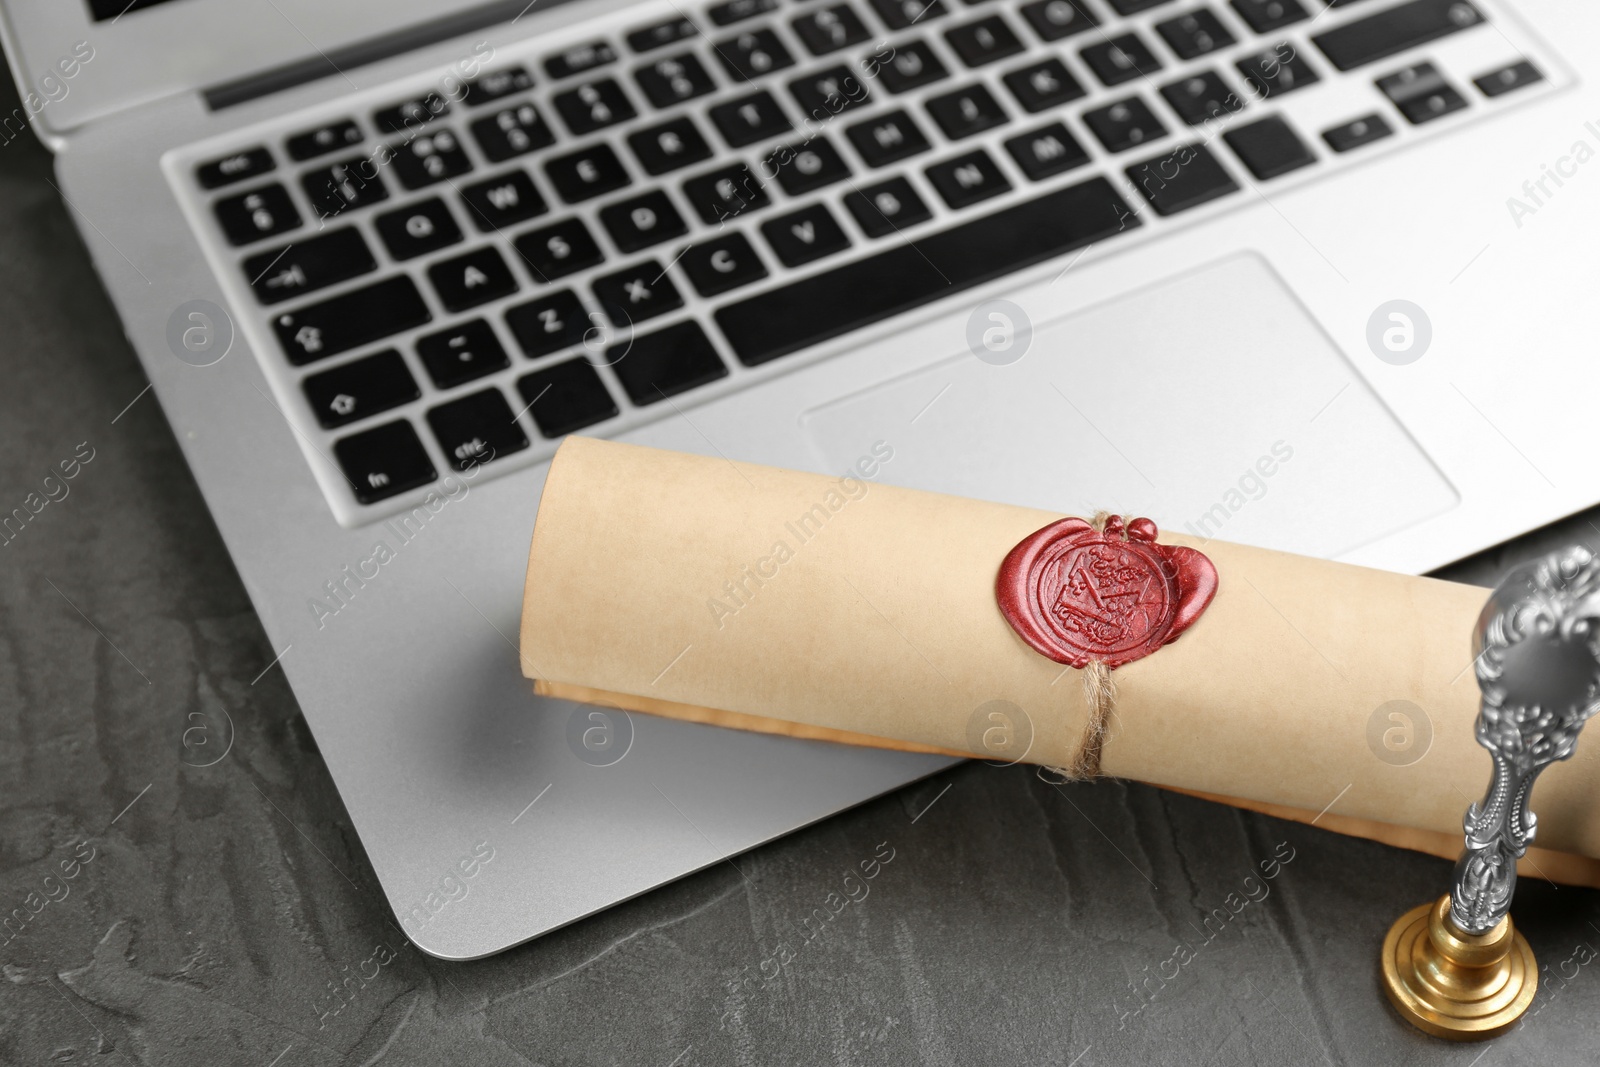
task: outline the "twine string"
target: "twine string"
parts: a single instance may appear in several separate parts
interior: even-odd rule
[[[1081,673],[1087,716],[1073,759],[1064,767],[1040,767],[1040,775],[1050,771],[1061,782],[1091,781],[1101,776],[1101,759],[1108,725],[1115,708],[1116,686],[1112,669],[1099,660],[1091,660]],[[1096,532],[1103,533],[1110,514],[1100,510],[1089,522]]]

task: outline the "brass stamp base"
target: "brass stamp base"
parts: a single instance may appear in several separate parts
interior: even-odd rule
[[[1392,1004],[1407,1021],[1433,1036],[1462,1041],[1490,1038],[1507,1032],[1530,1006],[1537,989],[1537,967],[1531,947],[1507,917],[1485,935],[1465,935],[1449,918],[1450,898],[1448,894],[1432,904],[1424,904],[1406,913],[1391,926],[1382,949],[1382,983]]]

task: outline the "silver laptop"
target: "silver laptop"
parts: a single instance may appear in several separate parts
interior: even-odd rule
[[[1546,0],[1029,0],[587,0],[483,5],[470,1],[3,0],[4,40],[24,106],[0,122],[0,140],[34,131],[56,151],[59,184],[272,640],[272,660],[291,682],[399,923],[425,952],[465,960],[505,949],[939,769],[948,761],[723,731],[532,698],[515,651],[525,554],[548,459],[573,431],[830,473],[869,463],[882,481],[1080,513],[1101,507],[1151,516],[1166,529],[1419,572],[1600,500],[1600,471],[1586,446],[1600,365],[1592,356],[1590,235],[1600,232],[1599,7]]]

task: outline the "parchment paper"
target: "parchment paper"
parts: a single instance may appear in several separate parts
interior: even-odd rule
[[[980,709],[999,699],[1020,708],[1033,732],[1026,760],[1056,767],[1069,762],[1087,713],[1078,675],[1031,650],[1011,631],[994,603],[995,570],[1012,545],[1061,515],[875,484],[876,462],[831,477],[582,438],[568,438],[550,469],[532,541],[521,632],[523,670],[544,693],[699,721],[840,741],[984,755],[971,741]],[[1200,548],[1219,570],[1220,590],[1203,616],[1180,640],[1115,672],[1118,695],[1102,771],[1446,855],[1460,845],[1462,813],[1489,780],[1489,757],[1472,736],[1478,698],[1469,642],[1486,590],[1162,532],[1160,541]],[[1540,850],[1600,859],[1600,772],[1588,740],[1573,761],[1550,767],[1534,792]],[[1391,725],[1383,708],[1399,700],[1421,709],[1414,728],[1432,732],[1425,754],[1407,765],[1372,740]],[[1552,878],[1596,885],[1600,865],[1565,856]]]

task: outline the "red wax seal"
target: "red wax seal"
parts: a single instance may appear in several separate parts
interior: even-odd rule
[[[1002,562],[996,584],[997,603],[1011,626],[1032,648],[1053,660],[1082,670],[1095,660],[1114,668],[1144,657],[1177,638],[1203,613],[1219,586],[1215,568],[1207,557],[1194,549],[1156,544],[1157,525],[1146,517],[1127,521],[1113,515],[1101,533],[1079,517],[1063,519],[1041,528],[1014,547]]]

